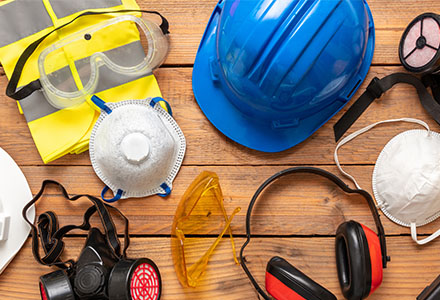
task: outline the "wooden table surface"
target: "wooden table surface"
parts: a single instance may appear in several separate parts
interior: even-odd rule
[[[256,188],[270,175],[287,167],[301,165],[318,166],[338,174],[333,160],[334,142],[332,126],[342,113],[337,115],[305,142],[282,153],[268,154],[250,150],[231,141],[217,131],[202,114],[194,98],[191,83],[192,68],[198,45],[216,0],[137,0],[143,9],[158,10],[167,17],[171,25],[171,50],[165,65],[155,73],[165,98],[169,100],[175,112],[174,116],[187,138],[187,153],[182,167],[174,183],[174,190],[169,198],[152,197],[119,201],[116,205],[126,214],[130,221],[131,244],[129,250],[129,257],[149,257],[159,265],[163,281],[163,299],[259,299],[241,268],[232,259],[229,240],[225,239],[218,247],[199,286],[194,289],[181,287],[175,274],[170,252],[170,230],[176,206],[191,181],[203,170],[211,170],[219,175],[228,214],[238,205],[243,209],[233,221],[232,226],[238,249],[243,243],[246,207]],[[374,224],[366,204],[360,198],[347,196],[334,186],[313,176],[292,176],[270,188],[256,207],[253,219],[253,231],[257,236],[247,248],[246,257],[251,269],[263,285],[266,262],[274,255],[281,255],[343,300],[337,278],[334,253],[334,236],[337,226],[345,220],[354,219],[374,229]],[[35,195],[43,180],[49,178],[62,182],[71,194],[88,193],[98,196],[103,186],[91,167],[88,152],[78,155],[69,155],[47,165],[43,164],[35,147],[23,116],[19,114],[15,103],[2,92],[0,96],[0,146],[10,154],[23,170]],[[383,285],[368,299],[413,299],[440,274],[440,238],[425,246],[418,246],[411,240],[408,228],[401,227],[382,216],[387,238],[389,253],[392,259],[384,273]],[[369,0],[376,27],[376,47],[373,64],[359,91],[363,91],[373,76],[381,77],[404,69],[399,65],[397,49],[401,34],[408,23],[418,14],[428,11],[440,13],[440,0]],[[358,138],[340,150],[340,160],[359,181],[361,186],[371,192],[371,175],[376,158],[386,142],[396,134],[415,125],[393,124],[380,126],[369,134]],[[38,278],[52,269],[39,265],[32,258],[29,240],[0,278],[0,299],[39,299]],[[413,88],[401,84],[373,104],[352,128],[353,131],[376,121],[400,117],[412,117],[424,120],[436,131],[440,129],[424,111]],[[64,224],[79,223],[88,202],[69,204],[52,188],[50,194],[36,206],[38,214],[52,208]],[[84,235],[67,237],[66,257],[76,258],[84,242]],[[208,229],[197,242],[198,248],[209,247],[220,227]],[[421,234],[430,234],[440,227],[440,220],[419,229]],[[0,90],[5,91],[7,79],[0,68]]]

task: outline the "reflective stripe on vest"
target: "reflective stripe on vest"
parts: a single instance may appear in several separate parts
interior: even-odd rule
[[[122,5],[122,0],[54,0],[50,2],[53,10],[55,13],[58,19],[60,19],[76,13],[84,10],[95,9],[101,9],[113,7]]]
[[[15,42],[39,32],[54,25],[46,8],[42,0],[15,0],[11,2],[0,3],[0,30],[0,44],[0,48]],[[123,5],[123,0],[54,0],[49,2],[57,18],[61,19],[79,12],[91,9],[105,9]]]
[[[40,0],[15,0],[15,1],[2,4],[0,1],[0,48],[13,43],[54,25],[42,1]]]
[[[51,30],[58,25],[66,23],[85,10],[96,9],[118,10],[125,9],[139,9],[135,0],[7,0],[0,3],[0,60],[7,75],[11,75],[19,56],[28,45]],[[87,102],[72,109],[58,109],[51,106],[47,101],[42,90],[38,91],[29,97],[21,101],[20,105],[25,116],[32,136],[43,161],[47,163],[56,159],[68,153],[78,153],[87,150],[90,133],[94,123],[99,115]],[[129,77],[111,72],[105,66],[99,69],[101,76],[96,92],[99,97],[114,102],[132,99],[142,99],[162,96],[154,76],[148,75],[141,77]],[[54,42],[74,31],[79,31],[109,18],[102,15],[94,17],[88,17],[69,29],[59,33],[40,46],[28,61],[18,85],[24,85],[38,78],[39,74],[37,62],[40,52]],[[112,49],[117,49],[121,47],[131,47],[141,49],[139,39],[133,39],[124,43],[124,33],[127,29],[122,25],[122,29],[118,33],[122,36],[109,46],[95,51],[111,55]],[[87,53],[74,63],[79,65],[84,57],[89,57],[93,53]],[[128,31],[134,36],[130,30],[138,30],[134,27]],[[124,60],[129,60],[133,57],[125,57]]]
[[[57,111],[58,110],[49,104],[45,98],[44,93],[40,90],[27,98],[20,101],[20,105],[27,122],[30,122],[48,115]],[[99,67],[99,81],[94,93],[97,93],[116,87],[141,78],[150,76],[151,74],[131,76],[122,74],[115,72],[105,65]],[[129,65],[131,60],[138,63],[139,57],[143,57],[145,54],[140,40],[120,47],[103,52],[105,54],[112,59],[116,61],[126,61]],[[54,74],[53,78],[66,78],[63,73],[71,74],[71,68],[68,66],[51,73]],[[78,70],[85,63],[90,63],[90,57],[88,57],[77,61],[76,60],[75,65]],[[131,53],[131,57],[121,56],[127,53]],[[83,86],[87,84],[87,82],[83,82]]]

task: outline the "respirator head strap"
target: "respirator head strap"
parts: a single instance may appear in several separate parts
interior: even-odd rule
[[[380,79],[375,77],[365,91],[336,123],[334,127],[335,140],[338,141],[370,105],[375,99],[379,98],[382,94],[390,89],[395,85],[399,83],[404,83],[412,85],[416,90],[422,105],[425,109],[438,124],[440,124],[440,105],[432,96],[425,87],[421,80],[412,75],[404,73],[395,73]]]
[[[31,226],[32,240],[32,249],[34,257],[40,264],[52,266],[56,266],[62,269],[71,269],[73,265],[73,261],[69,260],[65,262],[60,261],[60,257],[64,249],[63,237],[69,232],[75,229],[88,230],[91,228],[90,219],[97,211],[100,217],[105,233],[107,241],[114,255],[119,258],[126,258],[126,250],[129,246],[128,225],[128,219],[117,209],[109,205],[105,204],[99,199],[90,195],[78,195],[70,197],[65,189],[60,183],[50,180],[45,180],[40,190],[35,196],[24,208],[22,214],[27,223]],[[94,205],[89,208],[84,215],[84,219],[82,225],[68,225],[58,229],[58,220],[56,216],[53,212],[47,212],[39,216],[37,227],[27,218],[27,212],[31,206],[37,202],[42,196],[45,190],[48,185],[55,185],[60,188],[64,197],[69,200],[72,201],[85,197],[92,201]],[[121,244],[119,240],[116,228],[108,209],[114,210],[123,218],[125,225],[124,237],[125,235],[124,246],[121,254]],[[39,251],[39,242],[41,243],[45,256],[41,257]]]
[[[423,76],[422,77],[422,81],[425,87],[430,87],[435,100],[436,100],[437,103],[440,103],[440,75],[436,74],[428,74]]]

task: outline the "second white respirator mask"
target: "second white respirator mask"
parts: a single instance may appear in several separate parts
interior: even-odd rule
[[[159,102],[166,103],[162,98],[158,98],[143,100],[132,100],[115,103],[106,103],[94,95],[92,100],[101,110],[101,114],[92,131],[90,142],[90,156],[93,167],[99,178],[107,185],[102,192],[102,198],[109,202],[132,197],[144,197],[156,194],[166,197],[171,191],[173,181],[179,170],[183,160],[186,148],[186,142],[183,133],[171,115],[163,108]],[[110,188],[115,195],[113,199],[104,199],[104,195]],[[167,104],[168,112],[171,110]]]
[[[411,228],[412,239],[420,245],[428,243],[440,235],[440,230],[422,240],[417,240],[417,227],[425,225],[440,217],[440,134],[431,131],[426,123],[417,119],[403,118],[374,123],[346,137],[337,145],[334,155],[335,161],[340,171],[354,182],[357,188],[362,189],[353,177],[341,168],[338,157],[337,152],[340,147],[353,139],[380,124],[403,121],[423,125],[427,130],[411,130],[400,133],[390,140],[384,148],[377,159],[372,178],[372,187],[377,204],[386,216],[397,224]]]

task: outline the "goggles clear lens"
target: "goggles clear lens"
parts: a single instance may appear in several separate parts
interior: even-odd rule
[[[60,41],[54,44],[42,52],[39,59],[40,80],[44,91],[50,103],[59,108],[64,108],[76,105],[85,101],[95,93],[106,89],[116,82],[122,84],[149,74],[163,62],[168,52],[168,38],[162,32],[157,24],[145,18],[140,18],[130,15],[124,15],[108,20],[66,37],[60,36]],[[62,31],[54,34],[60,35]]]

